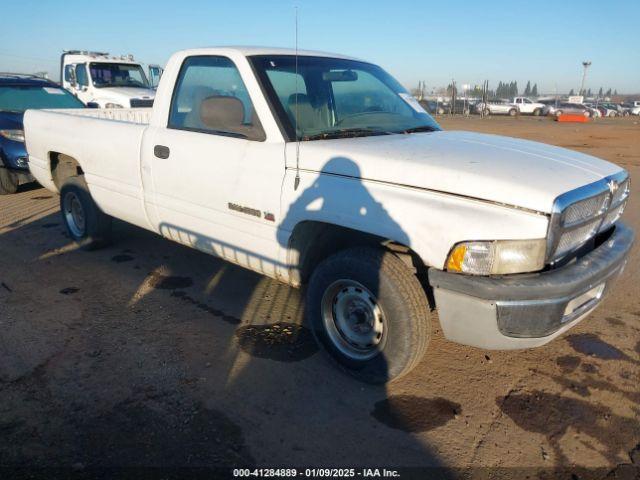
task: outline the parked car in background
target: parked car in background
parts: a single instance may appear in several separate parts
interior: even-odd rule
[[[539,116],[543,114],[543,112],[545,105],[539,102],[535,102],[530,99],[526,97],[515,97],[512,103],[516,105],[518,109],[521,114],[531,114],[535,116]]]
[[[586,154],[530,141],[462,131],[444,131],[406,90],[383,69],[371,63],[328,53],[252,47],[192,49],[174,54],[161,81],[153,110],[117,109],[77,112],[27,111],[25,121],[29,161],[37,181],[60,195],[61,217],[71,238],[88,250],[109,242],[112,216],[294,286],[306,285],[305,311],[315,339],[342,368],[363,381],[381,383],[402,376],[416,366],[428,347],[433,318],[428,298],[434,298],[443,335],[451,341],[489,349],[535,348],[552,340],[584,319],[600,302],[625,265],[635,234],[619,220],[630,194],[629,174],[621,167]]]
[[[606,102],[601,102],[597,104],[597,108],[601,113],[602,117],[615,117],[619,114],[617,109],[616,107]]]
[[[133,56],[113,56],[103,52],[88,52],[75,50],[64,52],[61,57],[61,78],[62,86],[71,92],[86,105],[101,108],[135,108],[152,107],[155,91],[147,78],[142,64],[134,60]],[[154,70],[158,81],[161,74],[161,70]]]
[[[475,106],[475,112],[480,113],[485,112],[485,114],[500,115],[505,115],[516,116],[519,112],[518,106],[506,100],[491,100],[487,102],[478,102]]]
[[[621,116],[627,116],[631,115],[632,106],[631,104],[623,103],[618,103],[620,104],[616,104],[618,108],[618,110]]]
[[[449,114],[468,114],[472,109],[472,102],[460,99],[456,99],[453,104],[449,101],[443,101],[441,102],[433,100],[422,100],[420,103],[429,113],[438,115]]]
[[[72,95],[58,85],[48,80],[30,75],[6,73],[0,73],[0,195],[15,193],[19,184],[30,182],[34,180],[29,173],[27,154],[24,141],[23,118],[26,109],[51,109],[84,108],[83,104]]]
[[[582,115],[586,117],[592,117],[593,115],[592,110],[582,104],[564,102],[558,104],[554,111],[553,115],[558,116],[564,114]]]
[[[590,111],[591,112],[591,116],[595,118],[599,118],[603,116],[601,110],[597,108],[596,104],[590,103],[583,103],[583,105],[587,107]]]
[[[447,103],[434,100],[423,100],[419,102],[430,114],[435,115],[443,115],[449,111],[449,107]]]
[[[559,99],[545,99],[541,100],[538,100],[538,103],[544,104],[543,108],[542,115],[554,115],[556,110],[558,106],[561,102]]]

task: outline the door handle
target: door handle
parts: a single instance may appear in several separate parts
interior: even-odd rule
[[[168,147],[161,145],[155,145],[154,148],[154,155],[158,158],[162,159],[166,159],[169,158],[170,154],[170,150]]]

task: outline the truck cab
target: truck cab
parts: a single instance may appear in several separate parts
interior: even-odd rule
[[[152,107],[155,96],[155,92],[142,64],[136,61],[132,55],[122,56],[112,56],[105,52],[89,52],[76,50],[64,52],[61,57],[61,85],[73,94],[86,105],[95,108],[135,108]],[[156,85],[163,69],[155,65],[153,71],[149,68],[149,73],[153,73]]]
[[[535,102],[530,99],[526,97],[515,97],[512,102],[517,105],[520,113],[523,114],[532,114],[536,116],[542,115],[545,105],[541,103]]]

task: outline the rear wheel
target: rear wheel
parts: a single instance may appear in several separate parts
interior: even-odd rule
[[[430,311],[424,290],[411,270],[395,255],[385,250],[367,247],[359,247],[342,251],[324,260],[315,270],[311,277],[307,292],[307,307],[308,317],[316,340],[341,368],[360,380],[369,383],[384,383],[404,375],[417,365],[425,352],[430,336]]]
[[[534,110],[533,113],[534,116],[540,116],[542,114],[542,110],[539,108],[538,108]]]
[[[510,109],[508,113],[511,117],[516,116],[517,112],[517,110],[515,109]]]
[[[10,171],[4,168],[0,167],[0,195],[14,194],[17,190],[19,184],[17,175]]]
[[[60,207],[63,220],[70,236],[85,250],[93,250],[108,245],[111,241],[111,217],[102,212],[94,202],[83,178],[76,176],[68,179],[60,190]]]

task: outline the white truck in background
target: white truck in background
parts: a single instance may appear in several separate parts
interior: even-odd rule
[[[543,114],[543,112],[545,105],[541,103],[535,102],[530,99],[526,97],[514,97],[513,102],[518,108],[520,114],[531,114],[535,116],[539,116]]]
[[[596,308],[625,265],[635,234],[619,220],[630,195],[629,174],[621,167],[586,154],[530,141],[461,131],[444,131],[397,81],[377,65],[334,54],[252,47],[195,49],[174,53],[161,80],[153,109],[87,109],[63,111],[28,110],[24,118],[26,143],[32,175],[47,189],[60,193],[61,217],[72,239],[88,250],[109,243],[113,217],[295,286],[306,284],[305,316],[319,344],[348,372],[367,382],[386,382],[409,372],[420,360],[430,340],[434,307],[438,310],[440,326],[447,340],[489,349],[529,348],[544,345],[578,323]]]
[[[158,82],[162,72],[161,66],[153,65],[149,66],[146,74],[143,64],[136,61],[132,55],[113,56],[105,52],[92,52],[76,50],[63,52],[60,62],[61,85],[88,106],[98,108],[139,108],[152,107],[155,96],[154,85],[148,80],[147,73]]]

